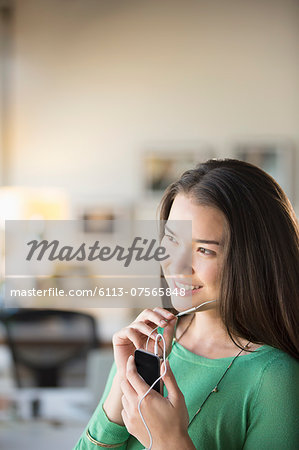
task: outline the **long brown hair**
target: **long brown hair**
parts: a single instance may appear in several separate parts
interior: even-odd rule
[[[165,192],[160,204],[160,220],[167,221],[175,196],[180,193],[191,197],[198,204],[217,208],[225,215],[228,229],[228,239],[220,291],[220,314],[231,339],[239,346],[231,336],[234,335],[258,344],[265,344],[279,348],[299,360],[299,344],[298,340],[299,320],[299,235],[298,222],[290,202],[280,186],[270,175],[254,165],[233,159],[214,159],[198,165],[195,169],[186,171],[181,178],[170,185]]]

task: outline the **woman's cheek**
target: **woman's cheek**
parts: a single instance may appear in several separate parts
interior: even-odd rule
[[[213,285],[218,283],[220,278],[220,268],[217,264],[216,261],[208,261],[198,266],[197,271],[197,275],[198,277],[204,284],[209,285]]]

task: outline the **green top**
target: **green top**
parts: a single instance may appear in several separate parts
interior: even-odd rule
[[[196,449],[211,450],[230,450],[239,449],[250,450],[294,450],[298,448],[299,440],[299,363],[293,358],[280,350],[264,345],[252,353],[239,356],[220,383],[218,392],[212,394],[190,426],[188,432]],[[184,395],[191,420],[201,404],[220,378],[233,358],[210,359],[194,354],[175,341],[169,357],[170,365],[179,386]],[[114,363],[110,373],[103,396],[87,427],[91,436],[98,441],[109,444],[124,443],[119,449],[135,450],[145,448],[124,427],[109,421],[104,412],[102,406],[109,392],[116,369]],[[84,432],[74,450],[95,450],[100,447],[89,441]],[[168,393],[164,385],[164,397]]]

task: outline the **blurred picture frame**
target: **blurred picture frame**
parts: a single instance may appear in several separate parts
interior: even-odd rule
[[[174,181],[178,179],[185,171],[193,168],[201,162],[214,157],[214,154],[211,149],[207,144],[196,144],[191,146],[187,144],[177,144],[173,144],[157,146],[151,150],[145,151],[143,157],[143,169],[144,191],[147,196],[156,197],[160,197],[168,186]]]
[[[108,239],[113,237],[123,229],[124,223],[128,226],[132,219],[132,208],[129,204],[122,205],[118,203],[113,203],[112,201],[108,203],[93,203],[77,204],[76,209],[76,215],[80,222],[83,234],[100,237],[104,239]]]
[[[273,177],[281,186],[287,195],[291,202],[294,201],[294,147],[292,143],[288,141],[283,141],[249,140],[251,141],[236,142],[233,147],[234,147],[233,156],[237,159],[256,165]]]
[[[84,233],[107,234],[113,234],[115,231],[115,223],[117,216],[113,210],[114,209],[104,209],[96,208],[92,210],[87,210],[83,213],[81,218],[83,222],[83,229]]]

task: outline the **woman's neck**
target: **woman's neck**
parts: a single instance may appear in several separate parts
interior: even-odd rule
[[[191,318],[186,318],[179,323],[177,329],[177,339],[179,339],[179,343],[192,352],[211,359],[235,356],[240,349],[235,345],[228,334],[224,324],[217,309],[215,308],[209,310],[197,312],[188,330],[182,336],[182,334],[190,322]],[[241,345],[245,346],[248,341],[240,338],[236,341]],[[252,345],[249,350],[254,350]]]
[[[215,308],[211,308],[205,311],[200,311],[196,313],[193,323],[193,338],[198,341],[214,344],[227,342],[231,342],[227,332],[224,324],[217,309]]]

